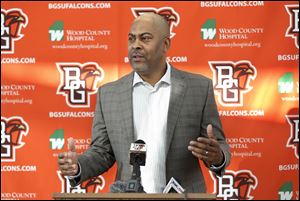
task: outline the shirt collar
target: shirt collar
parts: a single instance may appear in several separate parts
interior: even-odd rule
[[[165,73],[161,79],[155,84],[157,84],[161,82],[164,82],[170,85],[171,85],[171,67],[169,63],[167,62],[166,61],[167,67],[167,69]],[[137,74],[139,73],[134,72],[134,74],[133,85],[131,86],[134,86],[139,83],[147,83]]]

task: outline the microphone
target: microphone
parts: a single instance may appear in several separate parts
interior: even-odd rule
[[[146,145],[144,141],[142,140],[138,140],[133,143],[131,143],[131,146],[129,151],[130,159],[130,163],[133,167],[133,170],[131,180],[128,181],[126,188],[126,192],[144,192],[143,187],[141,184],[141,180],[140,175],[141,175],[140,170],[140,166],[145,166],[146,160]]]

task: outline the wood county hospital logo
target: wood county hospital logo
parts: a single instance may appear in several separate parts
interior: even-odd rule
[[[1,8],[1,54],[13,54],[14,52],[15,41],[17,41],[21,39],[21,38],[25,35],[21,34],[22,28],[26,27],[28,23],[28,17],[21,9],[15,8],[7,10]]]
[[[22,117],[17,116],[9,117],[11,118],[6,118],[1,116],[1,162],[14,162],[16,159],[16,150],[22,148],[25,144],[23,141],[23,137],[28,135],[29,129],[29,128],[28,124],[24,121]]]
[[[90,95],[97,93],[98,85],[104,78],[104,71],[98,64],[94,62],[90,62],[82,64],[78,63],[72,63],[65,62],[67,63],[56,63],[57,68],[60,73],[60,84],[57,90],[57,94],[65,96],[67,105],[73,108],[86,108],[90,106]]]

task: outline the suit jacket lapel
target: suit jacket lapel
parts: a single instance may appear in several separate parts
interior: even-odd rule
[[[169,149],[174,133],[175,126],[180,112],[184,98],[187,85],[183,75],[177,70],[172,67],[171,70],[171,92],[169,106],[167,124],[167,129],[166,148],[167,154]]]
[[[124,132],[125,137],[128,141],[124,143],[131,143],[134,141],[133,124],[133,115],[132,96],[132,89],[133,77],[133,73],[132,73],[127,76],[121,84],[119,92],[119,97],[120,113],[122,121],[122,129]],[[128,146],[129,150],[130,146]]]

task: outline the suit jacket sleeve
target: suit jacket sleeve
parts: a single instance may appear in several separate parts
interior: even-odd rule
[[[203,113],[203,120],[201,124],[201,134],[203,134],[207,137],[207,128],[208,124],[212,124],[213,128],[213,132],[219,143],[225,157],[226,162],[224,166],[217,172],[215,172],[218,176],[222,176],[225,172],[225,168],[229,165],[231,158],[230,150],[225,138],[225,136],[222,127],[217,107],[214,96],[214,93],[212,85],[212,81],[210,80],[208,85],[207,98]]]
[[[78,157],[78,161],[81,167],[81,173],[79,178],[74,179],[70,180],[71,185],[74,186],[88,179],[99,175],[107,171],[113,165],[115,161],[115,157],[110,142],[107,131],[102,107],[103,107],[101,100],[101,92],[104,97],[106,92],[103,93],[103,88],[99,88],[97,96],[97,99],[94,120],[93,118],[92,135],[92,139],[91,144],[87,151]]]

